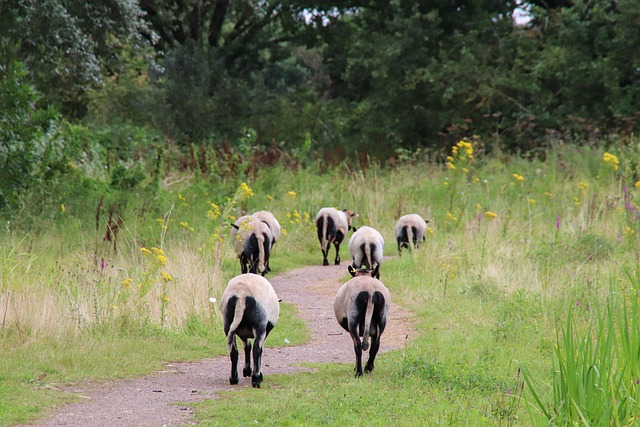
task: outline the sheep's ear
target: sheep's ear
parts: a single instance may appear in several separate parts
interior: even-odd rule
[[[431,219],[423,218],[426,223],[430,223],[431,221]]]
[[[233,223],[230,223],[231,227],[235,228],[235,229],[239,230],[239,226]]]
[[[356,270],[352,265],[348,265],[348,270],[351,276],[354,277],[356,276]]]
[[[353,226],[351,226],[351,230],[355,232],[356,230],[357,232],[357,228]]]

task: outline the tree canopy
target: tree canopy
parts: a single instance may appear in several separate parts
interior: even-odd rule
[[[125,123],[156,128],[169,138],[182,142],[275,145],[296,148],[309,138],[319,151],[362,152],[381,157],[392,156],[396,150],[441,149],[455,139],[477,134],[512,150],[530,150],[543,145],[550,134],[591,136],[638,131],[640,97],[640,32],[640,3],[635,0],[514,1],[510,0],[445,0],[413,2],[405,0],[314,1],[188,0],[112,0],[98,3],[69,0],[12,0],[0,3],[0,66],[5,69],[16,60],[24,63],[35,89],[44,95],[39,102],[54,105],[66,118],[115,125]],[[526,23],[515,22],[513,16],[518,7],[530,15]]]

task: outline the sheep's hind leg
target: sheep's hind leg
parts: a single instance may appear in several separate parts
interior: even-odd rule
[[[261,362],[262,350],[263,346],[266,336],[266,332],[267,331],[263,330],[257,334],[254,343],[253,351],[254,365],[254,371],[252,375],[252,386],[255,388],[260,388],[260,385],[263,380],[263,376],[261,372]]]
[[[230,346],[231,371],[231,373],[229,380],[231,385],[238,384],[239,380],[237,367],[238,359],[238,352],[235,340],[234,338],[233,342]]]
[[[252,375],[251,360],[251,352],[252,346],[251,342],[247,339],[243,340],[245,357],[245,364],[243,370],[243,377],[248,377]]]
[[[374,362],[378,351],[380,346],[380,336],[376,335],[371,338],[371,346],[369,352],[369,358],[365,367],[365,373],[368,373],[374,370]]]
[[[359,377],[363,375],[362,366],[362,349],[361,342],[358,336],[357,331],[357,323],[351,331],[350,327],[350,334],[352,338],[356,358],[355,377]]]

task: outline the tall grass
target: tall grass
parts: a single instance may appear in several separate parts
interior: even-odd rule
[[[640,369],[640,303],[638,299],[638,282],[634,280],[632,289],[612,291],[607,297],[603,307],[588,308],[587,316],[576,315],[575,310],[570,308],[566,324],[560,331],[556,340],[551,381],[552,399],[549,403],[545,397],[547,390],[530,377],[526,377],[537,409],[543,414],[542,418],[534,415],[533,420],[542,425],[550,423],[561,425],[575,424],[590,425],[636,425],[640,412]]]
[[[379,397],[394,394],[392,407],[380,406],[378,424],[404,424],[422,415],[430,422],[481,424],[583,423],[575,414],[558,415],[570,400],[563,394],[573,392],[573,371],[599,354],[598,376],[608,375],[606,363],[616,374],[598,385],[607,390],[616,385],[622,394],[605,422],[629,422],[635,415],[622,397],[637,397],[629,378],[638,378],[637,348],[637,307],[631,303],[637,284],[639,190],[634,184],[638,154],[623,146],[613,148],[626,154],[617,169],[602,159],[602,149],[562,146],[548,152],[545,161],[484,155],[474,142],[472,157],[463,144],[445,166],[422,160],[389,169],[374,163],[364,171],[347,164],[324,171],[315,165],[295,171],[279,166],[263,169],[246,182],[254,195],[242,191],[243,179],[222,181],[207,176],[171,174],[153,193],[90,194],[67,190],[25,215],[30,228],[7,224],[0,232],[0,349],[5,357],[0,362],[0,401],[13,402],[11,414],[0,412],[0,418],[19,423],[34,418],[58,395],[44,390],[49,382],[131,375],[156,368],[163,360],[202,357],[226,352],[217,307],[209,298],[218,298],[226,281],[240,272],[225,227],[235,216],[261,209],[273,211],[284,229],[271,260],[273,274],[298,266],[322,262],[313,222],[317,210],[326,205],[358,211],[356,226],[371,225],[380,230],[386,241],[385,255],[396,255],[393,226],[401,214],[418,213],[431,220],[424,247],[385,261],[381,276],[395,299],[415,311],[419,332],[403,351],[383,355],[376,373],[365,381],[341,384],[350,375],[347,367],[321,367],[317,377],[327,390],[309,386],[308,373],[281,379],[269,391],[281,399],[273,420],[306,404],[319,408],[307,421],[318,425],[327,420],[362,423],[361,413],[331,414],[335,390],[366,400],[366,388]],[[202,419],[207,422],[233,422],[233,399],[202,406]],[[105,371],[96,370],[89,349],[103,346],[111,346],[128,365],[108,358]],[[50,359],[24,364],[21,355],[36,353],[47,347]],[[240,392],[242,405],[261,405],[246,392]],[[16,404],[18,390],[29,390],[29,399]],[[587,335],[606,334],[596,344],[587,341]],[[579,407],[583,418],[594,424],[591,412]],[[279,328],[286,328],[293,317],[284,315]],[[583,374],[593,383],[595,369]],[[527,388],[518,369],[526,370]],[[166,354],[154,347],[174,348]],[[344,244],[342,260],[349,259]],[[607,336],[612,327],[619,335]]]

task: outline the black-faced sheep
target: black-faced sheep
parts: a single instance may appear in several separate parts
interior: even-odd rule
[[[374,228],[367,226],[362,226],[351,236],[348,247],[353,260],[352,266],[356,269],[365,266],[367,270],[377,272],[373,277],[379,278],[379,268],[383,258],[384,246],[384,240],[381,234]]]
[[[320,242],[323,255],[323,265],[329,265],[328,259],[329,245],[334,244],[336,250],[335,265],[340,265],[339,247],[341,243],[349,230],[353,228],[354,232],[356,227],[352,227],[352,219],[358,215],[347,209],[340,211],[334,208],[326,207],[319,210],[316,217],[317,236]]]
[[[263,379],[261,368],[261,360],[264,342],[278,320],[280,310],[278,297],[269,281],[261,276],[253,274],[243,274],[233,278],[229,281],[221,299],[221,307],[224,329],[230,353],[231,367],[230,384],[237,384],[239,380],[238,371],[238,351],[236,341],[236,336],[242,340],[244,348],[245,360],[243,371],[243,377],[252,377],[252,386],[258,388]],[[252,345],[249,339],[253,339],[253,371],[251,367],[251,355]]]
[[[233,240],[236,253],[239,259],[242,273],[260,273],[264,276],[267,272],[267,267],[270,256],[272,234],[267,224],[249,216],[244,216],[239,218],[232,226],[231,235]]]
[[[400,217],[395,228],[395,234],[398,246],[398,254],[401,255],[402,248],[407,248],[411,245],[416,248],[419,248],[420,244],[425,241],[425,235],[427,228],[427,222],[420,216],[416,214],[408,214]]]
[[[362,376],[362,351],[369,349],[369,338],[371,338],[371,347],[369,351],[369,358],[366,364],[364,372],[367,373],[373,371],[375,358],[380,346],[380,338],[386,326],[390,303],[390,295],[388,289],[377,279],[371,276],[377,273],[366,270],[357,270],[349,265],[349,271],[354,277],[343,285],[339,290],[334,301],[334,309],[336,318],[341,327],[349,332],[352,339],[356,358],[355,377]]]

